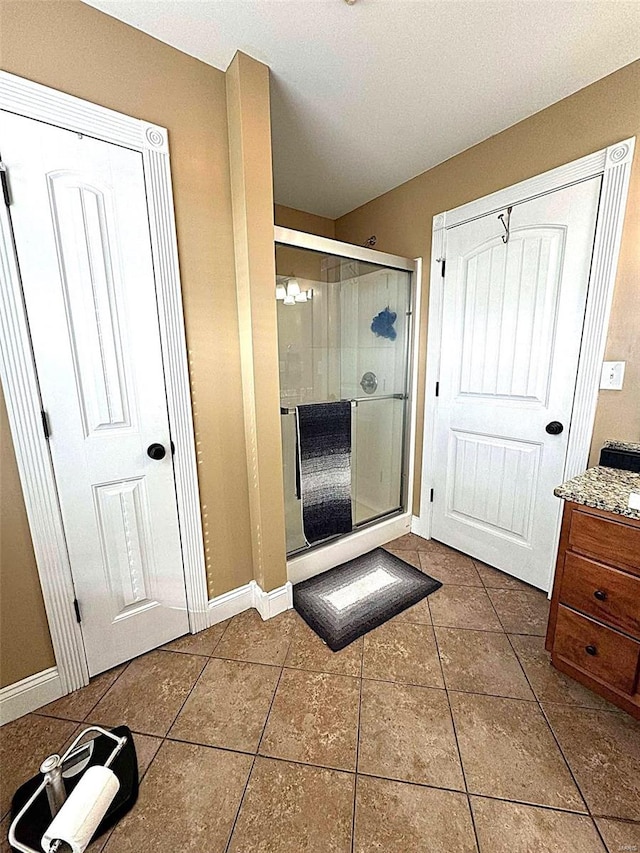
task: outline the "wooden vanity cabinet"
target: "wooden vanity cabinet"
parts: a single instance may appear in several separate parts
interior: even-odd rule
[[[564,512],[546,640],[546,646],[555,667],[640,720],[640,521],[567,501]]]

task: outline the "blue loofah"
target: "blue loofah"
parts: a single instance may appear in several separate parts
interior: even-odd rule
[[[396,339],[397,333],[393,326],[396,320],[397,316],[396,312],[390,311],[388,306],[372,319],[371,330],[376,336],[387,338],[392,341]]]

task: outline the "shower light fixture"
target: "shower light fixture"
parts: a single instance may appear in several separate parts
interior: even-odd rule
[[[276,287],[276,300],[281,301],[287,305],[292,305],[296,303],[304,303],[313,299],[313,289],[301,290],[299,282],[295,277],[287,278],[278,276]]]

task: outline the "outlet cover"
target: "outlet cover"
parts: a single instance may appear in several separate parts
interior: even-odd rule
[[[613,390],[621,390],[623,386],[623,382],[626,362],[622,361],[604,361],[602,367],[600,389]]]

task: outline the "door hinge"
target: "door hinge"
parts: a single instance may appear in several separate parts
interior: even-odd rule
[[[437,381],[435,385],[435,396],[438,397],[439,395],[439,381]]]
[[[441,262],[441,274],[443,278],[445,277],[446,259],[442,257]]]
[[[11,195],[10,191],[8,173],[6,165],[0,160],[0,180],[2,184],[2,191],[5,204],[7,207],[11,205]]]
[[[80,624],[82,620],[81,619],[80,607],[77,598],[75,598],[73,603],[76,617],[77,623]]]
[[[45,437],[47,440],[50,438],[51,434],[47,413],[42,409],[41,415],[43,430]]]
[[[430,490],[430,502],[432,503],[434,500],[434,490],[432,487]]]

